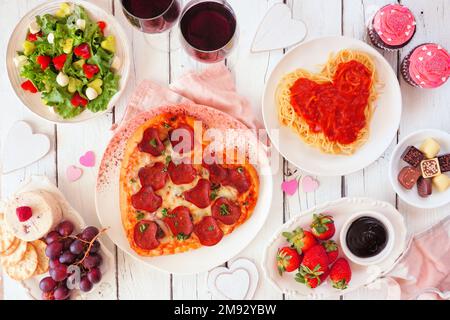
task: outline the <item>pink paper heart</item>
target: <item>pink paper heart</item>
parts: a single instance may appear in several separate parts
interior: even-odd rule
[[[72,165],[67,168],[66,173],[67,179],[72,182],[77,181],[81,177],[83,172],[82,169]]]
[[[306,176],[301,180],[302,186],[302,188],[305,193],[308,193],[316,191],[319,187],[319,182],[310,176]]]
[[[81,156],[79,160],[81,165],[85,166],[86,167],[94,167],[95,165],[95,155],[93,151],[88,151],[82,156]]]
[[[291,196],[295,194],[297,192],[299,184],[298,183],[297,179],[293,179],[295,180],[285,181],[283,182],[281,188],[282,186],[282,191]]]

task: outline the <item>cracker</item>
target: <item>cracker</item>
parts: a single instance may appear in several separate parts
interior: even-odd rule
[[[8,250],[12,245],[16,237],[14,235],[9,229],[6,224],[2,216],[0,220],[0,252],[2,253]]]
[[[4,267],[17,264],[18,263],[23,259],[27,250],[27,242],[20,240],[18,245],[14,251],[9,255],[1,258],[1,262]]]
[[[0,257],[4,257],[12,254],[17,248],[21,241],[20,239],[16,238],[13,243],[6,251],[2,252],[0,252]]]
[[[49,269],[49,258],[46,256],[45,251],[47,246],[45,242],[41,240],[36,240],[31,243],[35,249],[37,253],[38,265],[34,274],[36,275],[40,275],[47,272]]]
[[[27,243],[27,248],[24,256],[22,260],[16,264],[5,267],[5,271],[8,275],[11,278],[18,281],[22,281],[28,279],[33,276],[38,266],[38,262],[37,253],[32,244]]]

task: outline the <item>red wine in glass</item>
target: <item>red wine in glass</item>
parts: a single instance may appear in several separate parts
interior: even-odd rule
[[[121,0],[124,14],[130,23],[145,33],[161,33],[171,28],[177,21],[180,15],[181,9],[180,0]]]
[[[231,7],[226,1],[212,0],[194,0],[187,4],[182,14],[180,22],[181,36],[181,40],[187,53],[200,62],[211,63],[222,61],[230,54],[237,41],[237,23],[235,14]]]

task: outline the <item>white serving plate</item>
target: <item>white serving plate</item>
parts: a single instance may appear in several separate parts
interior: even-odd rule
[[[89,2],[81,0],[73,0],[69,1],[61,0],[55,0],[46,2],[29,11],[19,22],[13,31],[9,40],[6,55],[6,67],[11,85],[17,96],[28,109],[35,114],[44,119],[54,123],[77,123],[89,120],[97,117],[108,112],[115,105],[126,86],[129,77],[130,67],[130,49],[127,37],[121,26],[114,17],[99,7]],[[121,77],[119,84],[119,90],[111,99],[105,111],[94,113],[87,109],[78,116],[71,119],[64,119],[57,114],[53,112],[52,108],[45,106],[41,101],[41,93],[34,94],[24,91],[20,85],[24,80],[20,75],[20,71],[14,64],[13,59],[16,55],[16,52],[22,50],[22,44],[26,37],[28,29],[29,23],[35,19],[35,16],[49,13],[54,14],[59,7],[64,2],[74,3],[83,6],[91,17],[97,21],[101,20],[107,22],[107,27],[105,33],[116,37],[116,55],[123,62],[120,68],[117,72]]]
[[[246,247],[257,235],[264,224],[269,213],[272,199],[273,183],[273,178],[271,169],[263,147],[258,148],[259,165],[254,167],[258,170],[260,182],[258,201],[253,213],[249,219],[224,238],[216,245],[212,247],[203,247],[183,253],[154,257],[144,257],[139,255],[131,249],[123,228],[120,209],[119,196],[119,183],[121,164],[124,148],[127,140],[126,136],[134,133],[125,126],[118,129],[111,141],[108,149],[114,150],[115,155],[104,153],[101,166],[107,167],[106,172],[99,172],[95,198],[96,202],[97,214],[102,225],[109,228],[108,235],[119,248],[136,259],[156,269],[174,274],[195,274],[207,271],[230,260]],[[195,105],[190,105],[185,108],[199,112],[207,112],[217,119],[218,124],[223,125],[228,124],[230,129],[245,129],[244,125],[230,116],[218,110],[203,106]],[[162,108],[166,111],[171,106],[150,109],[154,116],[158,115]],[[119,142],[114,139],[120,137]],[[143,118],[139,116],[135,118]]]
[[[345,294],[371,283],[391,270],[399,260],[407,246],[407,230],[403,216],[390,204],[385,202],[366,198],[343,198],[335,201],[328,202],[305,211],[298,216],[291,219],[282,226],[270,239],[265,250],[262,265],[265,275],[269,280],[277,289],[286,294],[298,294],[307,297],[325,298],[342,294]],[[352,278],[347,289],[343,290],[336,289],[332,287],[328,279],[321,285],[314,289],[308,288],[307,286],[295,281],[295,276],[296,272],[286,273],[282,276],[279,275],[276,265],[276,256],[278,249],[289,244],[281,234],[283,231],[291,231],[300,226],[308,229],[311,222],[313,213],[320,213],[325,212],[331,214],[334,218],[336,229],[336,233],[332,239],[338,243],[340,252],[339,256],[344,257],[340,244],[339,235],[341,229],[346,220],[356,213],[363,211],[375,211],[385,215],[393,225],[395,234],[395,241],[390,255],[384,260],[379,263],[369,266],[356,265],[349,260],[352,271]]]
[[[318,38],[302,43],[291,50],[285,55],[273,70],[266,84],[263,97],[263,116],[265,125],[272,142],[281,154],[290,162],[299,168],[318,176],[337,176],[346,175],[365,168],[381,156],[391,143],[397,132],[400,122],[402,107],[402,100],[400,88],[396,75],[387,61],[379,52],[364,42],[352,38],[336,36]],[[278,120],[276,98],[276,89],[283,76],[299,68],[304,68],[318,73],[331,53],[336,53],[343,49],[350,49],[359,50],[367,53],[374,59],[380,80],[384,85],[375,104],[375,110],[370,123],[370,133],[369,140],[354,154],[350,156],[325,154],[318,149],[305,144],[298,135],[289,128],[281,125]]]
[[[389,172],[389,178],[392,186],[401,199],[414,207],[426,209],[431,209],[444,206],[450,203],[450,188],[443,192],[438,192],[433,186],[433,194],[426,198],[422,198],[418,194],[416,185],[410,191],[401,186],[397,178],[399,173],[403,167],[408,166],[409,165],[400,158],[408,146],[414,146],[417,148],[421,145],[424,140],[428,138],[433,138],[440,144],[441,149],[438,155],[442,155],[450,153],[450,134],[444,131],[432,129],[426,129],[424,130],[416,131],[402,139],[395,148],[390,159]]]
[[[76,290],[72,291],[71,299],[86,300],[92,300],[107,299],[111,298],[114,294],[113,290],[115,282],[114,256],[107,248],[100,239],[101,249],[100,253],[102,254],[103,262],[100,268],[102,273],[102,279],[100,283],[96,284],[90,292],[86,293]],[[58,201],[61,207],[63,214],[63,219],[67,219],[74,223],[76,233],[86,226],[86,224],[81,216],[67,201],[64,196],[54,184],[52,184],[48,178],[44,176],[31,176],[25,183],[15,194],[37,190],[44,190],[50,192]],[[29,296],[34,299],[41,300],[41,292],[39,288],[39,283],[41,279],[48,276],[48,271],[42,275],[35,276],[19,283],[26,289]]]

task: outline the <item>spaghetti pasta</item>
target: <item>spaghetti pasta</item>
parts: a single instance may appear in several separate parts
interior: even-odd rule
[[[369,126],[374,108],[374,103],[377,98],[377,77],[375,64],[370,56],[365,53],[346,49],[330,56],[320,73],[316,74],[304,69],[299,69],[285,76],[280,82],[276,92],[276,96],[279,120],[281,124],[290,128],[300,136],[305,143],[315,147],[326,153],[344,155],[351,155],[369,139]]]

